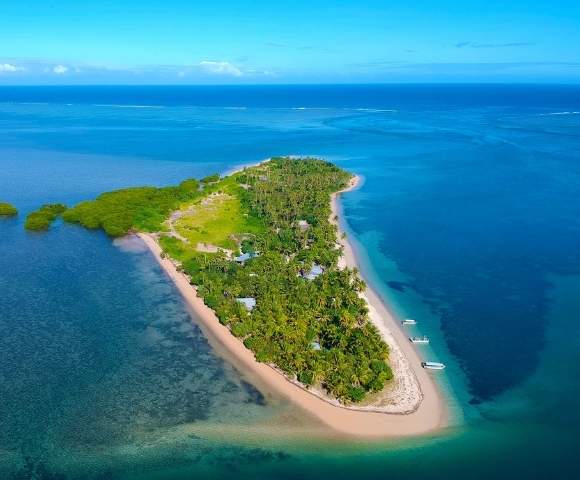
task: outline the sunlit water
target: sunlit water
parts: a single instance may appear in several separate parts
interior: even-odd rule
[[[253,478],[379,478],[454,478],[575,478],[579,417],[580,339],[580,113],[580,89],[573,87],[392,87],[282,87],[212,88],[0,89],[0,201],[12,201],[22,212],[17,219],[0,220],[0,475],[7,478],[197,478],[201,476]],[[452,426],[434,437],[373,443],[327,441],[308,435],[308,420],[297,426],[296,412],[289,406],[259,392],[214,351],[153,259],[138,244],[114,243],[100,233],[58,223],[46,234],[28,234],[22,229],[25,214],[44,202],[72,203],[118,187],[147,184],[163,185],[283,154],[320,155],[364,176],[364,185],[343,198],[346,226],[360,253],[362,271],[398,315],[418,318],[416,333],[429,335],[432,341],[422,355],[449,364],[439,381],[452,409]]]

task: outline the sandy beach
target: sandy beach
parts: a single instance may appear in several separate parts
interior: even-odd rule
[[[190,284],[187,276],[177,270],[176,265],[167,258],[162,258],[162,251],[153,234],[138,233],[140,237],[175,284],[207,335],[212,337],[212,342],[238,370],[256,383],[257,388],[265,389],[288,400],[298,407],[319,420],[337,435],[366,438],[382,438],[418,435],[434,431],[446,425],[447,417],[446,405],[435,383],[428,372],[421,367],[421,359],[393,316],[374,291],[368,286],[364,296],[368,302],[370,320],[376,325],[390,349],[389,362],[394,373],[394,378],[390,385],[369,405],[346,407],[326,397],[320,392],[308,390],[287,378],[271,366],[256,361],[253,353],[222,324],[211,309],[197,296],[195,287]],[[342,238],[342,230],[338,220],[339,240],[344,249],[344,255],[338,266],[357,267],[356,252],[346,238]],[[331,200],[332,222],[336,214],[340,220],[340,195],[357,187],[361,179],[355,176],[347,189],[332,195]]]

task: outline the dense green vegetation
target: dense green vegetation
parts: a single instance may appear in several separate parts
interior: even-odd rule
[[[39,231],[48,229],[54,220],[60,215],[68,209],[64,204],[45,204],[39,209],[30,213],[27,217],[25,223],[25,229],[30,230]]]
[[[200,180],[202,182],[201,183],[205,184],[214,183],[220,180],[220,175],[216,173],[205,177]]]
[[[179,208],[182,203],[199,198],[202,194],[199,189],[200,183],[194,179],[189,179],[182,182],[179,186],[162,188],[150,187],[127,188],[102,194],[94,200],[82,202],[66,211],[63,217],[65,221],[78,223],[89,229],[96,229],[101,228],[109,235],[113,237],[120,237],[132,231],[145,231],[150,232],[164,230],[163,223],[171,212]]]
[[[114,237],[134,230],[160,232],[159,240],[165,254],[173,258],[188,275],[207,305],[215,311],[219,319],[254,352],[258,360],[275,365],[289,376],[307,385],[320,386],[337,398],[346,402],[361,402],[368,393],[382,390],[392,374],[387,362],[389,350],[374,326],[369,322],[366,303],[359,295],[366,286],[355,270],[338,268],[337,264],[341,251],[336,241],[337,228],[330,222],[330,194],[345,187],[351,177],[348,173],[327,162],[313,159],[303,160],[277,158],[259,166],[249,168],[223,179],[216,175],[198,181],[188,180],[177,187],[159,188],[147,187],[126,189],[103,194],[93,201],[83,202],[65,212],[65,220],[79,223],[89,228],[101,228]],[[241,263],[234,261],[227,251],[199,250],[200,243],[233,249],[235,255],[243,252],[257,252],[258,256]],[[311,281],[303,277],[315,265],[323,266],[324,272]],[[236,298],[252,296],[257,302],[250,312]]]
[[[4,202],[0,202],[0,216],[12,216],[17,215],[18,212],[16,208],[12,205],[8,203]]]

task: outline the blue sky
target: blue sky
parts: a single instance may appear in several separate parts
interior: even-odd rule
[[[455,1],[449,0],[383,1],[367,0],[341,1],[272,1],[120,0],[6,0],[0,4],[0,84],[133,84],[310,83],[404,82],[580,82],[580,1],[558,0]]]

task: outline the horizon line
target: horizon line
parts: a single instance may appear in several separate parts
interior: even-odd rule
[[[425,85],[450,86],[461,85],[484,86],[511,86],[524,85],[529,86],[533,85],[544,86],[580,86],[580,81],[569,82],[567,81],[552,81],[548,82],[540,81],[491,81],[487,82],[459,81],[418,81],[416,82],[339,82],[335,83],[321,82],[281,83],[193,83],[189,84],[171,83],[77,83],[65,84],[43,83],[9,84],[0,84],[0,88],[54,87],[59,88],[82,87],[200,87],[289,87],[312,86],[326,86],[330,87],[337,86],[421,86]]]

